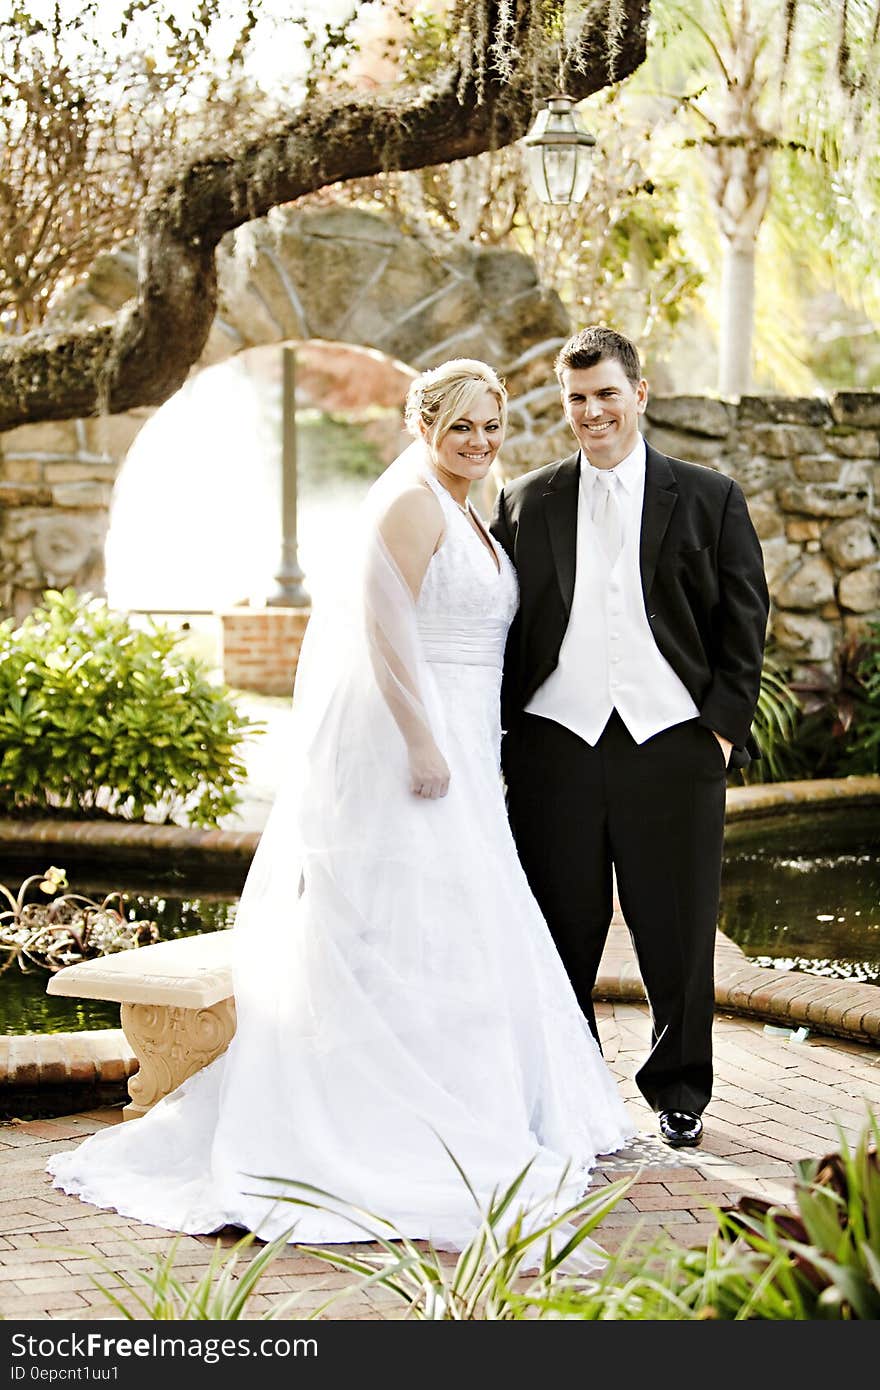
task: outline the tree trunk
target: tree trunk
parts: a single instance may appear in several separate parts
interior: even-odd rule
[[[723,396],[738,396],[748,391],[751,382],[755,295],[755,263],[757,238],[768,204],[771,184],[770,165],[773,142],[762,135],[724,137],[704,142],[703,153],[709,167],[710,181],[722,245],[721,303],[720,307],[718,391]]]
[[[719,355],[717,389],[722,397],[733,398],[749,393],[752,383],[752,350],[754,318],[756,246],[755,239],[729,240],[724,237],[721,282],[721,311],[719,329]]]
[[[777,131],[765,127],[761,114],[768,81],[758,61],[766,35],[746,4],[728,7],[722,2],[719,7],[723,21],[714,55],[723,77],[720,101],[709,122],[714,133],[702,142],[722,245],[721,305],[719,328],[718,390],[722,396],[737,397],[749,391],[751,383],[755,298],[755,265],[757,236],[768,206],[771,187],[771,159],[778,142]]]

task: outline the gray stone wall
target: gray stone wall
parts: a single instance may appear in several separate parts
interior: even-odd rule
[[[769,637],[783,658],[794,666],[796,679],[832,685],[836,682],[835,655],[843,639],[861,636],[870,620],[880,619],[880,394],[839,393],[828,401],[813,398],[745,397],[735,404],[693,397],[661,397],[650,403],[645,434],[661,451],[717,469],[735,478],[743,488],[763,549],[772,602]]]
[[[71,586],[97,593],[104,591],[104,553],[114,481],[122,460],[150,411],[138,417],[134,414],[83,421],[69,421],[22,427],[0,435],[0,617],[13,616],[19,621],[35,606],[44,589]]]

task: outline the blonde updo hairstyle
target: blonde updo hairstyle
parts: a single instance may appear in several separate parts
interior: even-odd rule
[[[488,390],[497,400],[502,431],[506,429],[507,415],[507,391],[497,373],[484,362],[474,359],[461,358],[448,361],[415,377],[411,383],[406,398],[405,419],[408,430],[415,437],[424,436],[429,445],[436,446],[454,423],[464,415],[483,391]]]

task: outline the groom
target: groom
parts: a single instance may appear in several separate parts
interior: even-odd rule
[[[739,485],[720,472],[667,457],[645,442],[638,427],[649,396],[635,344],[612,330],[591,326],[566,343],[555,361],[565,416],[580,446],[573,455],[508,483],[499,494],[491,529],[517,568],[521,605],[509,634],[502,687],[503,761],[511,825],[524,868],[587,1019],[598,1041],[592,993],[612,914],[612,867],[650,1005],[653,1048],[635,1080],[659,1118],[660,1136],[673,1147],[697,1145],[712,1086],[713,956],[719,897],[727,766],[742,767],[756,751],[749,732],[757,700],[769,603],[760,547]]]

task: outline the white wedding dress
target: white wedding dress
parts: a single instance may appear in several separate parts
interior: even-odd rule
[[[583,1017],[519,862],[508,825],[499,770],[499,692],[505,638],[517,604],[516,574],[500,546],[493,556],[445,489],[421,469],[444,509],[446,531],[412,611],[418,693],[452,772],[446,798],[424,801],[410,792],[405,745],[380,693],[346,683],[319,626],[309,628],[309,667],[317,673],[300,714],[305,745],[324,750],[292,771],[270,817],[244,891],[235,929],[237,1032],[227,1052],[140,1118],[101,1131],[47,1164],[57,1188],[167,1230],[204,1234],[233,1223],[267,1237],[317,1243],[368,1239],[370,1222],[346,1205],[330,1212],[275,1200],[297,1191],[273,1178],[314,1185],[393,1223],[402,1234],[461,1249],[480,1224],[476,1207],[449,1154],[454,1155],[482,1202],[531,1162],[520,1200],[547,1199],[567,1173],[557,1206],[583,1193],[597,1155],[621,1149],[635,1130]]]

